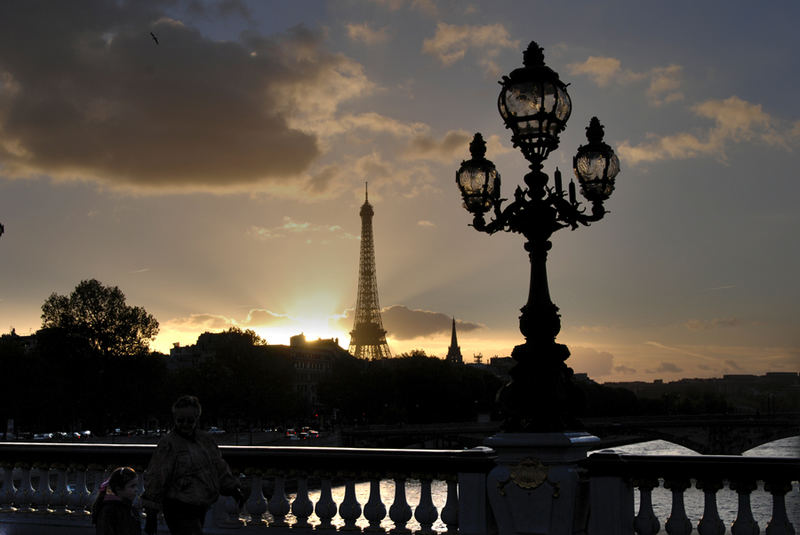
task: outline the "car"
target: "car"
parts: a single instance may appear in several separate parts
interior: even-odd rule
[[[51,440],[55,437],[53,433],[37,433],[33,435],[33,440],[37,441],[44,440]]]
[[[288,428],[285,432],[285,438],[293,439],[291,438],[297,436],[297,434],[296,430],[292,428]]]
[[[312,429],[308,431],[308,434],[309,438],[316,439],[314,438],[319,438],[319,432],[315,430]]]

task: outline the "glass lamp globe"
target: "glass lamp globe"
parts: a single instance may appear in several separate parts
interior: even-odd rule
[[[462,195],[464,207],[470,212],[476,215],[482,214],[490,210],[499,197],[500,185],[500,176],[493,163],[485,158],[486,145],[481,133],[476,133],[470,145],[471,160],[463,161],[456,174],[456,182]]]
[[[580,146],[573,160],[573,168],[576,176],[581,186],[581,193],[588,200],[594,202],[607,200],[615,188],[615,178],[620,171],[620,162],[612,148],[603,142],[604,130],[597,117],[593,117],[586,129],[586,134],[589,144]]]
[[[558,147],[560,134],[564,129],[571,112],[571,100],[564,84],[557,73],[544,64],[543,49],[532,41],[524,54],[524,67],[513,71],[500,82],[502,87],[498,100],[498,109],[507,128],[512,129],[512,141],[515,146],[519,147],[528,161],[538,163],[546,159],[550,152]]]

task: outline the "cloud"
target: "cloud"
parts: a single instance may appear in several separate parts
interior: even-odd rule
[[[719,286],[707,288],[703,291],[715,291],[731,289],[738,287],[735,285],[721,285],[723,286]]]
[[[662,362],[658,368],[652,370],[648,369],[646,373],[679,373],[683,371],[681,368],[674,364],[669,362]]]
[[[572,346],[570,350],[571,355],[566,363],[577,372],[587,373],[590,377],[595,378],[612,374],[614,356],[611,353],[598,351],[591,348],[576,346]]]
[[[728,359],[729,360],[725,360],[725,364],[730,367],[736,370],[742,370],[741,366],[739,364],[732,360]]]
[[[238,190],[302,184],[308,179],[307,172],[323,152],[316,131],[300,128],[305,118],[313,114],[324,119],[336,113],[341,102],[365,95],[373,89],[361,66],[343,55],[327,52],[323,45],[324,33],[299,26],[277,36],[265,37],[251,31],[243,33],[240,42],[211,40],[196,29],[166,17],[150,3],[86,1],[79,10],[66,3],[3,2],[0,6],[0,158],[3,176],[16,177],[46,175],[59,179],[90,179],[111,187],[141,191]],[[160,37],[157,46],[148,34],[151,30]]]
[[[345,114],[338,116],[318,117],[307,125],[315,131],[319,136],[330,137],[339,136],[344,133],[356,131],[385,134],[400,138],[408,138],[428,134],[429,126],[420,122],[405,122],[373,112],[358,114]]]
[[[672,159],[685,159],[708,155],[712,155],[724,162],[726,158],[726,149],[730,144],[751,141],[788,149],[784,135],[780,133],[778,121],[762,110],[762,105],[748,103],[735,95],[724,100],[709,100],[692,107],[692,111],[699,117],[712,120],[714,124],[703,134],[685,132],[659,137],[650,134],[649,140],[635,146],[626,141],[620,143],[618,151],[620,157],[629,163],[634,164]]]
[[[278,314],[265,309],[251,309],[245,319],[239,323],[240,326],[249,328],[258,327],[267,327],[290,326],[294,325],[295,321],[285,314]]]
[[[374,3],[384,6],[392,11],[396,11],[408,7],[412,10],[430,16],[434,17],[438,15],[438,9],[434,0],[370,0]]]
[[[200,0],[190,0],[188,6],[188,10],[197,16],[203,17],[210,20],[220,17],[229,17],[234,15],[238,15],[248,21],[252,21],[252,15],[246,4],[240,0],[218,0],[207,4]]]
[[[187,317],[176,318],[166,321],[163,327],[173,330],[182,331],[195,331],[199,332],[208,331],[223,330],[235,325],[235,321],[222,315],[202,313],[192,314]]]
[[[394,305],[381,310],[382,323],[391,337],[400,340],[404,340],[428,336],[450,334],[452,327],[452,317],[442,313],[410,309],[401,305]],[[468,332],[484,327],[479,324],[457,320],[456,327],[458,333]]]
[[[429,228],[436,227],[436,226],[433,222],[426,220],[421,220],[417,222],[418,227],[419,226]]]
[[[691,319],[684,324],[688,330],[693,331],[710,330],[719,328],[740,326],[741,322],[738,318],[716,318],[711,320],[705,320]]]
[[[611,82],[621,71],[621,60],[609,57],[600,57],[590,56],[584,63],[574,63],[567,65],[568,73],[575,75],[583,75],[587,76],[595,82],[599,87],[607,87]]]
[[[248,235],[256,239],[263,241],[285,238],[294,235],[313,233],[319,235],[325,240],[330,237],[335,237],[341,239],[359,239],[358,237],[345,231],[339,225],[324,225],[314,224],[307,222],[298,222],[288,216],[284,216],[282,224],[272,227],[251,226],[247,231]]]
[[[475,50],[479,58],[478,62],[489,74],[496,75],[500,70],[494,61],[503,48],[516,49],[520,47],[519,41],[512,40],[508,31],[502,24],[495,24],[480,26],[458,26],[439,22],[434,37],[425,39],[423,43],[423,52],[436,58],[445,66],[451,65],[461,60],[465,57],[468,50]]]
[[[409,160],[420,160],[437,161],[443,163],[449,163],[456,159],[465,159],[469,157],[469,144],[475,135],[462,130],[450,130],[441,139],[437,139],[426,132],[413,136],[402,152],[402,156]],[[513,151],[502,144],[498,136],[494,133],[486,140],[487,146],[487,153],[493,158],[501,154]]]
[[[368,45],[374,45],[386,42],[389,38],[389,34],[387,28],[373,29],[366,23],[360,24],[348,24],[346,25],[348,37],[352,40],[358,42]]]
[[[163,325],[169,330],[185,332],[192,331],[198,333],[209,331],[220,331],[235,326],[246,328],[295,327],[299,329],[297,320],[286,314],[279,314],[266,309],[255,308],[249,310],[245,318],[238,320],[224,315],[208,313],[196,313],[185,317],[170,319]]]
[[[713,360],[713,358],[703,353],[700,353],[684,347],[674,346],[669,346],[656,341],[646,341],[645,344],[659,349],[671,352],[689,356],[706,360]],[[690,348],[695,346],[687,346]],[[703,346],[701,349],[705,349]]]
[[[658,106],[684,99],[684,95],[680,91],[682,67],[677,65],[670,65],[666,67],[658,67],[651,70],[648,74],[650,80],[650,84],[646,93],[651,103]]]
[[[403,153],[408,159],[417,159],[440,160],[445,162],[449,162],[457,155],[462,154],[468,146],[473,136],[465,131],[460,130],[456,131],[451,130],[447,132],[441,140],[436,139],[430,135],[424,134],[418,135],[412,138],[408,146]]]
[[[614,57],[590,56],[583,63],[572,63],[566,66],[570,74],[587,76],[600,87],[606,87],[614,83],[622,85],[642,81],[648,81],[649,85],[646,91],[647,98],[652,105],[659,106],[683,99],[683,93],[679,91],[681,84],[682,67],[674,64],[663,67],[656,67],[643,72],[637,72],[627,69],[623,69],[621,61]]]
[[[624,365],[618,365],[613,368],[615,372],[621,373],[624,374],[631,374],[636,373],[636,369],[628,367]]]

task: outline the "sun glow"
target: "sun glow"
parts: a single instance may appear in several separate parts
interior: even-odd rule
[[[349,342],[349,329],[348,320],[345,313],[337,313],[333,311],[341,308],[341,296],[332,293],[318,292],[311,297],[296,300],[292,305],[288,307],[289,310],[280,325],[262,325],[250,327],[270,344],[288,344],[291,336],[304,334],[307,340],[326,339],[339,339],[339,346],[346,347]]]

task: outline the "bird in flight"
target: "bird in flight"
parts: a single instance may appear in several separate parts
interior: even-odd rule
[[[157,36],[152,32],[150,32],[150,35],[157,45],[159,44],[159,42]]]

